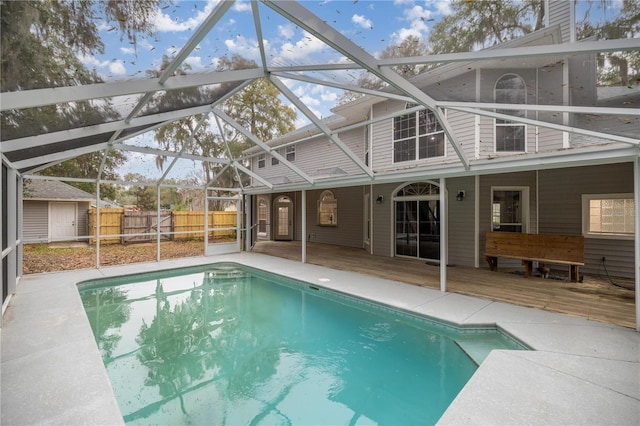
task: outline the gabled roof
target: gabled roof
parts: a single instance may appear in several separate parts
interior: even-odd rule
[[[86,201],[88,202],[95,201],[95,196],[80,189],[59,181],[44,180],[38,179],[26,179],[23,188],[23,198],[26,200],[45,200],[68,201]]]

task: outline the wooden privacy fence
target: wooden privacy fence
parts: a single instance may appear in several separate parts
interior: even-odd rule
[[[100,236],[101,244],[110,243],[126,243],[155,241],[157,234],[157,212],[143,212],[127,211],[121,208],[102,208],[100,212]],[[204,211],[160,211],[160,223],[161,241],[172,240],[204,239]],[[236,234],[235,229],[223,229],[227,228],[235,228],[237,213],[233,211],[209,211],[209,240],[235,238]],[[91,244],[96,244],[96,209],[91,207],[88,211],[88,224]],[[224,228],[219,230],[214,228]]]

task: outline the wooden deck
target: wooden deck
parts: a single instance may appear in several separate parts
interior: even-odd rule
[[[577,316],[630,328],[635,328],[635,294],[633,290],[614,286],[601,277],[585,276],[584,282],[580,283],[536,277],[527,278],[507,271],[492,272],[482,264],[480,269],[460,266],[452,266],[447,269],[447,291],[533,308]],[[439,289],[439,266],[427,264],[423,261],[370,255],[362,249],[314,243],[307,243],[307,263],[389,279],[430,288]],[[266,254],[301,261],[301,243],[297,241],[290,242],[262,241],[255,245],[253,252]],[[633,281],[624,280],[624,285],[633,288]]]

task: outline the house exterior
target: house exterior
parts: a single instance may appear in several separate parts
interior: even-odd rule
[[[96,202],[95,196],[63,182],[50,180],[31,179],[25,181],[23,189],[23,238],[26,243],[44,243],[60,241],[79,241],[88,234],[87,227],[87,212]],[[101,207],[109,207],[111,206],[101,201]]]
[[[583,112],[580,107],[621,107],[640,104],[640,86],[630,87],[620,96],[611,96],[596,87],[596,54],[585,53],[564,57],[549,55],[520,59],[453,62],[412,78],[410,82],[430,97],[439,100],[446,123],[435,112],[409,101],[367,95],[334,109],[335,116],[325,121],[329,134],[312,125],[272,141],[270,154],[257,149],[247,151],[254,177],[248,192],[254,192],[253,222],[257,227],[257,239],[299,240],[363,248],[372,254],[413,258],[439,263],[444,252],[446,264],[487,268],[484,257],[484,235],[489,231],[585,235],[585,264],[581,272],[633,278],[635,273],[634,236],[634,163],[638,155],[637,147],[624,139],[640,135],[640,120],[636,114],[621,122],[619,118]],[[569,41],[568,11],[551,9],[548,27],[516,40],[503,43],[497,48],[527,48]],[[556,111],[552,105],[576,107],[574,113]],[[519,261],[501,261],[501,265],[519,265]],[[502,103],[511,105],[508,109],[495,108]]]

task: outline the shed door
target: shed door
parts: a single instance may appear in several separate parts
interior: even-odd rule
[[[50,240],[54,241],[75,240],[77,235],[76,225],[77,211],[77,203],[67,202],[51,202],[50,207],[49,230]]]

